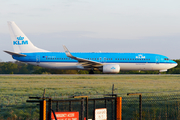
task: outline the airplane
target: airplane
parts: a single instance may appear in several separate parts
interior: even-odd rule
[[[96,52],[83,52],[85,53],[78,52],[80,53],[72,52],[72,53],[68,50],[66,46],[63,45],[64,51],[66,52],[53,52],[42,49],[39,48],[33,45],[33,44],[27,37],[13,21],[8,21],[8,25],[10,32],[10,34],[14,51],[15,52],[7,51],[3,51],[11,55],[13,59],[30,64],[47,68],[55,69],[68,70],[89,70],[92,75],[94,70],[95,71],[101,71],[104,73],[108,73],[112,74],[119,73],[121,69],[122,70],[139,70],[137,71],[146,70],[157,70],[160,72],[164,72],[171,68],[178,66],[176,62],[163,55],[147,53],[118,53]]]

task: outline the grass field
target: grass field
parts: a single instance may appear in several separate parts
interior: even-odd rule
[[[27,109],[28,104],[26,102],[29,96],[42,96],[45,88],[46,90],[46,97],[55,97],[77,95],[95,95],[110,94],[112,91],[112,83],[115,87],[114,93],[120,96],[127,96],[127,93],[137,93],[135,92],[143,93],[143,95],[153,94],[154,95],[171,94],[176,93],[180,93],[180,75],[0,75],[0,100],[1,104],[0,115],[0,119],[7,119],[9,116],[12,120],[13,118],[20,119],[31,119],[35,120],[38,116],[38,109],[36,105],[32,110],[31,108]]]
[[[20,96],[33,95],[41,95],[43,94],[43,90],[46,89],[46,95],[51,96],[67,95],[80,94],[93,95],[100,94],[104,94],[111,93],[112,89],[112,84],[114,84],[115,88],[115,93],[126,95],[127,93],[138,92],[147,93],[154,92],[158,93],[160,92],[164,92],[168,93],[172,91],[180,91],[180,75],[94,75],[96,76],[90,75],[22,75],[2,75],[4,76],[0,76],[0,95],[3,96],[12,96],[16,95]]]

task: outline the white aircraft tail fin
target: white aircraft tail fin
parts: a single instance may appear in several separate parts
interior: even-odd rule
[[[12,43],[14,50],[14,52],[19,53],[23,53],[38,52],[50,52],[39,48],[38,48],[32,44],[30,40],[27,37],[13,21],[8,21],[8,25],[10,32]]]

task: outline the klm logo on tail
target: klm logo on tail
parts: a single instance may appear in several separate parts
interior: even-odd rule
[[[18,37],[17,36],[17,41],[13,41],[13,45],[27,45],[28,44],[28,40],[24,40],[24,37],[20,37],[22,36]]]

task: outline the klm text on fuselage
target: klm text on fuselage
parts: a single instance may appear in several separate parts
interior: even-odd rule
[[[20,37],[22,36],[18,37],[17,36],[17,41],[13,41],[13,45],[24,45],[28,44],[28,40],[24,40],[24,37]]]

